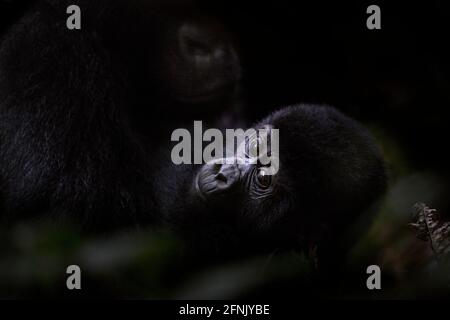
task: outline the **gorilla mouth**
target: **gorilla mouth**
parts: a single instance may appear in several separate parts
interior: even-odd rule
[[[182,102],[189,103],[196,103],[207,102],[221,98],[227,95],[234,90],[234,84],[230,83],[223,83],[217,84],[212,86],[212,88],[201,90],[186,90],[185,92],[181,92],[178,96],[178,100]]]

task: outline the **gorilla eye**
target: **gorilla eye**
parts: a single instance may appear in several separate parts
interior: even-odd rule
[[[250,142],[248,152],[248,156],[253,158],[258,156],[258,139],[252,139],[254,140]]]
[[[259,170],[256,180],[259,187],[266,189],[270,187],[272,183],[272,176],[267,174],[262,170]]]
[[[259,156],[258,152],[258,148],[262,148],[262,142],[263,142],[261,138],[253,138],[247,145],[246,156],[249,158],[258,158]]]

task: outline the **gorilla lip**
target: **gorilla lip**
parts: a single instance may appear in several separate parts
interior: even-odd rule
[[[212,100],[221,98],[234,90],[234,86],[227,83],[223,84],[217,84],[208,90],[198,91],[180,92],[178,98],[177,96],[178,101],[189,103],[197,103],[208,102]]]

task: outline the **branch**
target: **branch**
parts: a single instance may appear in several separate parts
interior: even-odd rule
[[[434,210],[421,203],[416,203],[413,207],[413,218],[416,222],[409,224],[417,230],[417,237],[422,240],[429,241],[432,250],[437,260],[441,261],[450,257],[450,222],[444,221],[435,208]]]

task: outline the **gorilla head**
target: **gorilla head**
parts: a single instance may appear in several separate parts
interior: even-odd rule
[[[240,65],[237,53],[230,36],[218,22],[201,17],[195,17],[180,24],[177,34],[175,45],[171,44],[171,48],[162,59],[167,67],[162,75],[168,85],[167,89],[181,101],[189,103],[200,103],[230,95],[238,82],[240,75]]]
[[[260,244],[275,246],[305,242],[309,244],[320,242],[334,234],[336,230],[343,230],[356,220],[357,216],[369,208],[385,189],[386,179],[385,167],[381,155],[369,133],[357,123],[331,107],[300,105],[283,109],[274,113],[256,125],[255,128],[269,127],[279,130],[279,171],[273,175],[267,175],[261,163],[233,164],[208,163],[200,168],[192,183],[191,191],[196,203],[195,212],[202,212],[199,220],[218,225],[233,224],[248,241],[256,240]],[[251,140],[245,142],[245,146],[237,148],[236,157],[248,156],[254,144]]]
[[[114,60],[114,68],[122,68],[121,79],[126,78],[125,82],[135,96],[137,108],[135,120],[148,130],[148,120],[157,115],[159,120],[167,127],[177,127],[181,126],[178,122],[201,116],[204,121],[211,117],[219,117],[230,104],[230,99],[235,99],[241,79],[241,67],[236,40],[221,21],[205,14],[194,6],[188,4],[177,6],[150,1],[133,0],[134,6],[127,1],[116,1],[116,6],[107,13],[102,13],[103,24],[100,28],[104,36],[106,45]],[[124,23],[118,23],[116,19],[119,15]],[[160,130],[153,130],[152,134],[158,134]],[[168,109],[177,110],[167,114]]]

